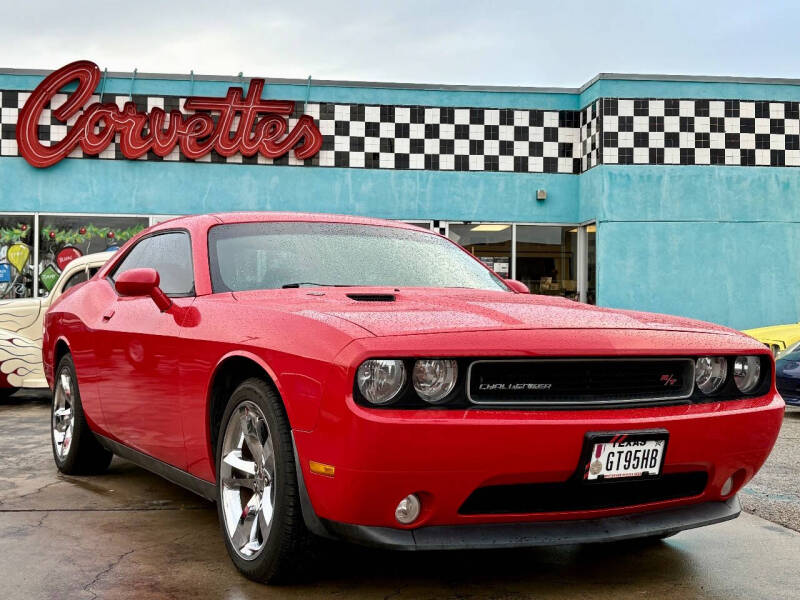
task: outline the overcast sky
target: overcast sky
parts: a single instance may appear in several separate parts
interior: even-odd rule
[[[235,2],[194,0],[83,1],[43,0],[20,2],[5,0],[0,21],[0,67],[53,69],[75,59],[89,59],[110,70],[150,72],[224,74],[253,76],[417,82],[578,87],[599,72],[608,72],[800,77],[800,50],[797,3],[781,2],[680,0],[656,2],[618,0],[522,1],[420,1],[364,2],[345,0],[286,2],[239,0]]]

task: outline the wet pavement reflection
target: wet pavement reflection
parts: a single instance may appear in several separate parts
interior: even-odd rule
[[[213,505],[127,462],[115,459],[108,473],[97,477],[67,477],[56,475],[48,439],[49,409],[46,398],[5,401],[0,408],[0,598],[193,598],[391,598],[395,600],[425,598],[672,598],[795,598],[800,538],[798,533],[746,513],[734,521],[682,534],[658,543],[626,543],[490,552],[412,553],[387,552],[334,543],[324,543],[308,566],[308,583],[289,587],[270,588],[249,582],[238,574],[226,556]]]

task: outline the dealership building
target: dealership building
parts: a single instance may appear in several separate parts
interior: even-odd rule
[[[299,211],[354,214],[406,221],[439,232],[462,245],[503,276],[522,280],[532,291],[607,306],[679,314],[741,328],[800,321],[800,81],[746,78],[601,74],[579,88],[524,88],[273,79],[266,78],[263,88],[243,77],[103,72],[59,88],[31,118],[31,94],[51,72],[5,69],[0,72],[0,297],[45,295],[68,256],[115,247],[143,227],[173,215],[244,210]],[[154,112],[193,127],[189,115],[202,113],[229,132],[240,126],[275,140],[308,122],[320,136],[318,147],[310,143],[311,131],[288,152],[220,150],[224,143],[202,150],[202,134],[180,133],[195,140],[143,148],[136,158],[124,131],[91,145],[65,145],[74,129],[87,126],[81,116],[95,102],[118,106],[117,123],[145,123],[136,140],[147,137]],[[265,102],[259,116],[273,121],[263,127],[234,107],[254,89]],[[64,145],[64,159],[36,167],[35,148],[52,148]],[[231,100],[230,121],[211,108],[211,98]],[[82,105],[59,111],[85,85],[91,86]],[[95,134],[109,123],[95,120]],[[34,124],[22,129],[23,116]]]

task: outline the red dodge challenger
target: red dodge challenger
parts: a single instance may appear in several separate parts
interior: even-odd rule
[[[52,443],[56,466],[64,473],[101,473],[115,453],[216,502],[223,538],[233,562],[244,575],[265,582],[282,582],[304,571],[303,557],[315,535],[406,550],[513,547],[666,537],[683,530],[735,518],[741,512],[736,493],[762,466],[778,435],[785,406],[774,385],[774,361],[765,346],[733,330],[688,319],[600,308],[553,297],[530,295],[522,283],[502,279],[448,239],[412,226],[367,218],[287,213],[232,213],[178,218],[147,229],[124,246],[91,280],[68,291],[48,310],[43,345],[45,372],[53,390]]]

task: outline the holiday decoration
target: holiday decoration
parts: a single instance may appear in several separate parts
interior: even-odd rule
[[[0,228],[0,244],[6,244],[20,241],[28,236],[28,225],[24,224],[20,224],[17,228]]]
[[[58,244],[77,246],[82,245],[96,238],[105,238],[119,243],[124,242],[138,234],[145,227],[142,225],[136,225],[126,229],[113,229],[106,227],[99,227],[91,223],[89,223],[76,230],[64,229],[58,229],[51,227],[44,227],[41,229],[42,235],[54,241]]]
[[[73,260],[83,255],[80,249],[70,246],[66,246],[61,250],[60,250],[56,256],[56,263],[59,269],[63,271],[66,266]]]
[[[7,253],[7,259],[9,263],[15,267],[20,273],[27,263],[30,253],[30,248],[25,244],[21,243],[17,243],[9,246]]]
[[[45,287],[49,292],[53,287],[58,279],[59,275],[58,271],[52,265],[48,265],[40,272],[40,279]]]

